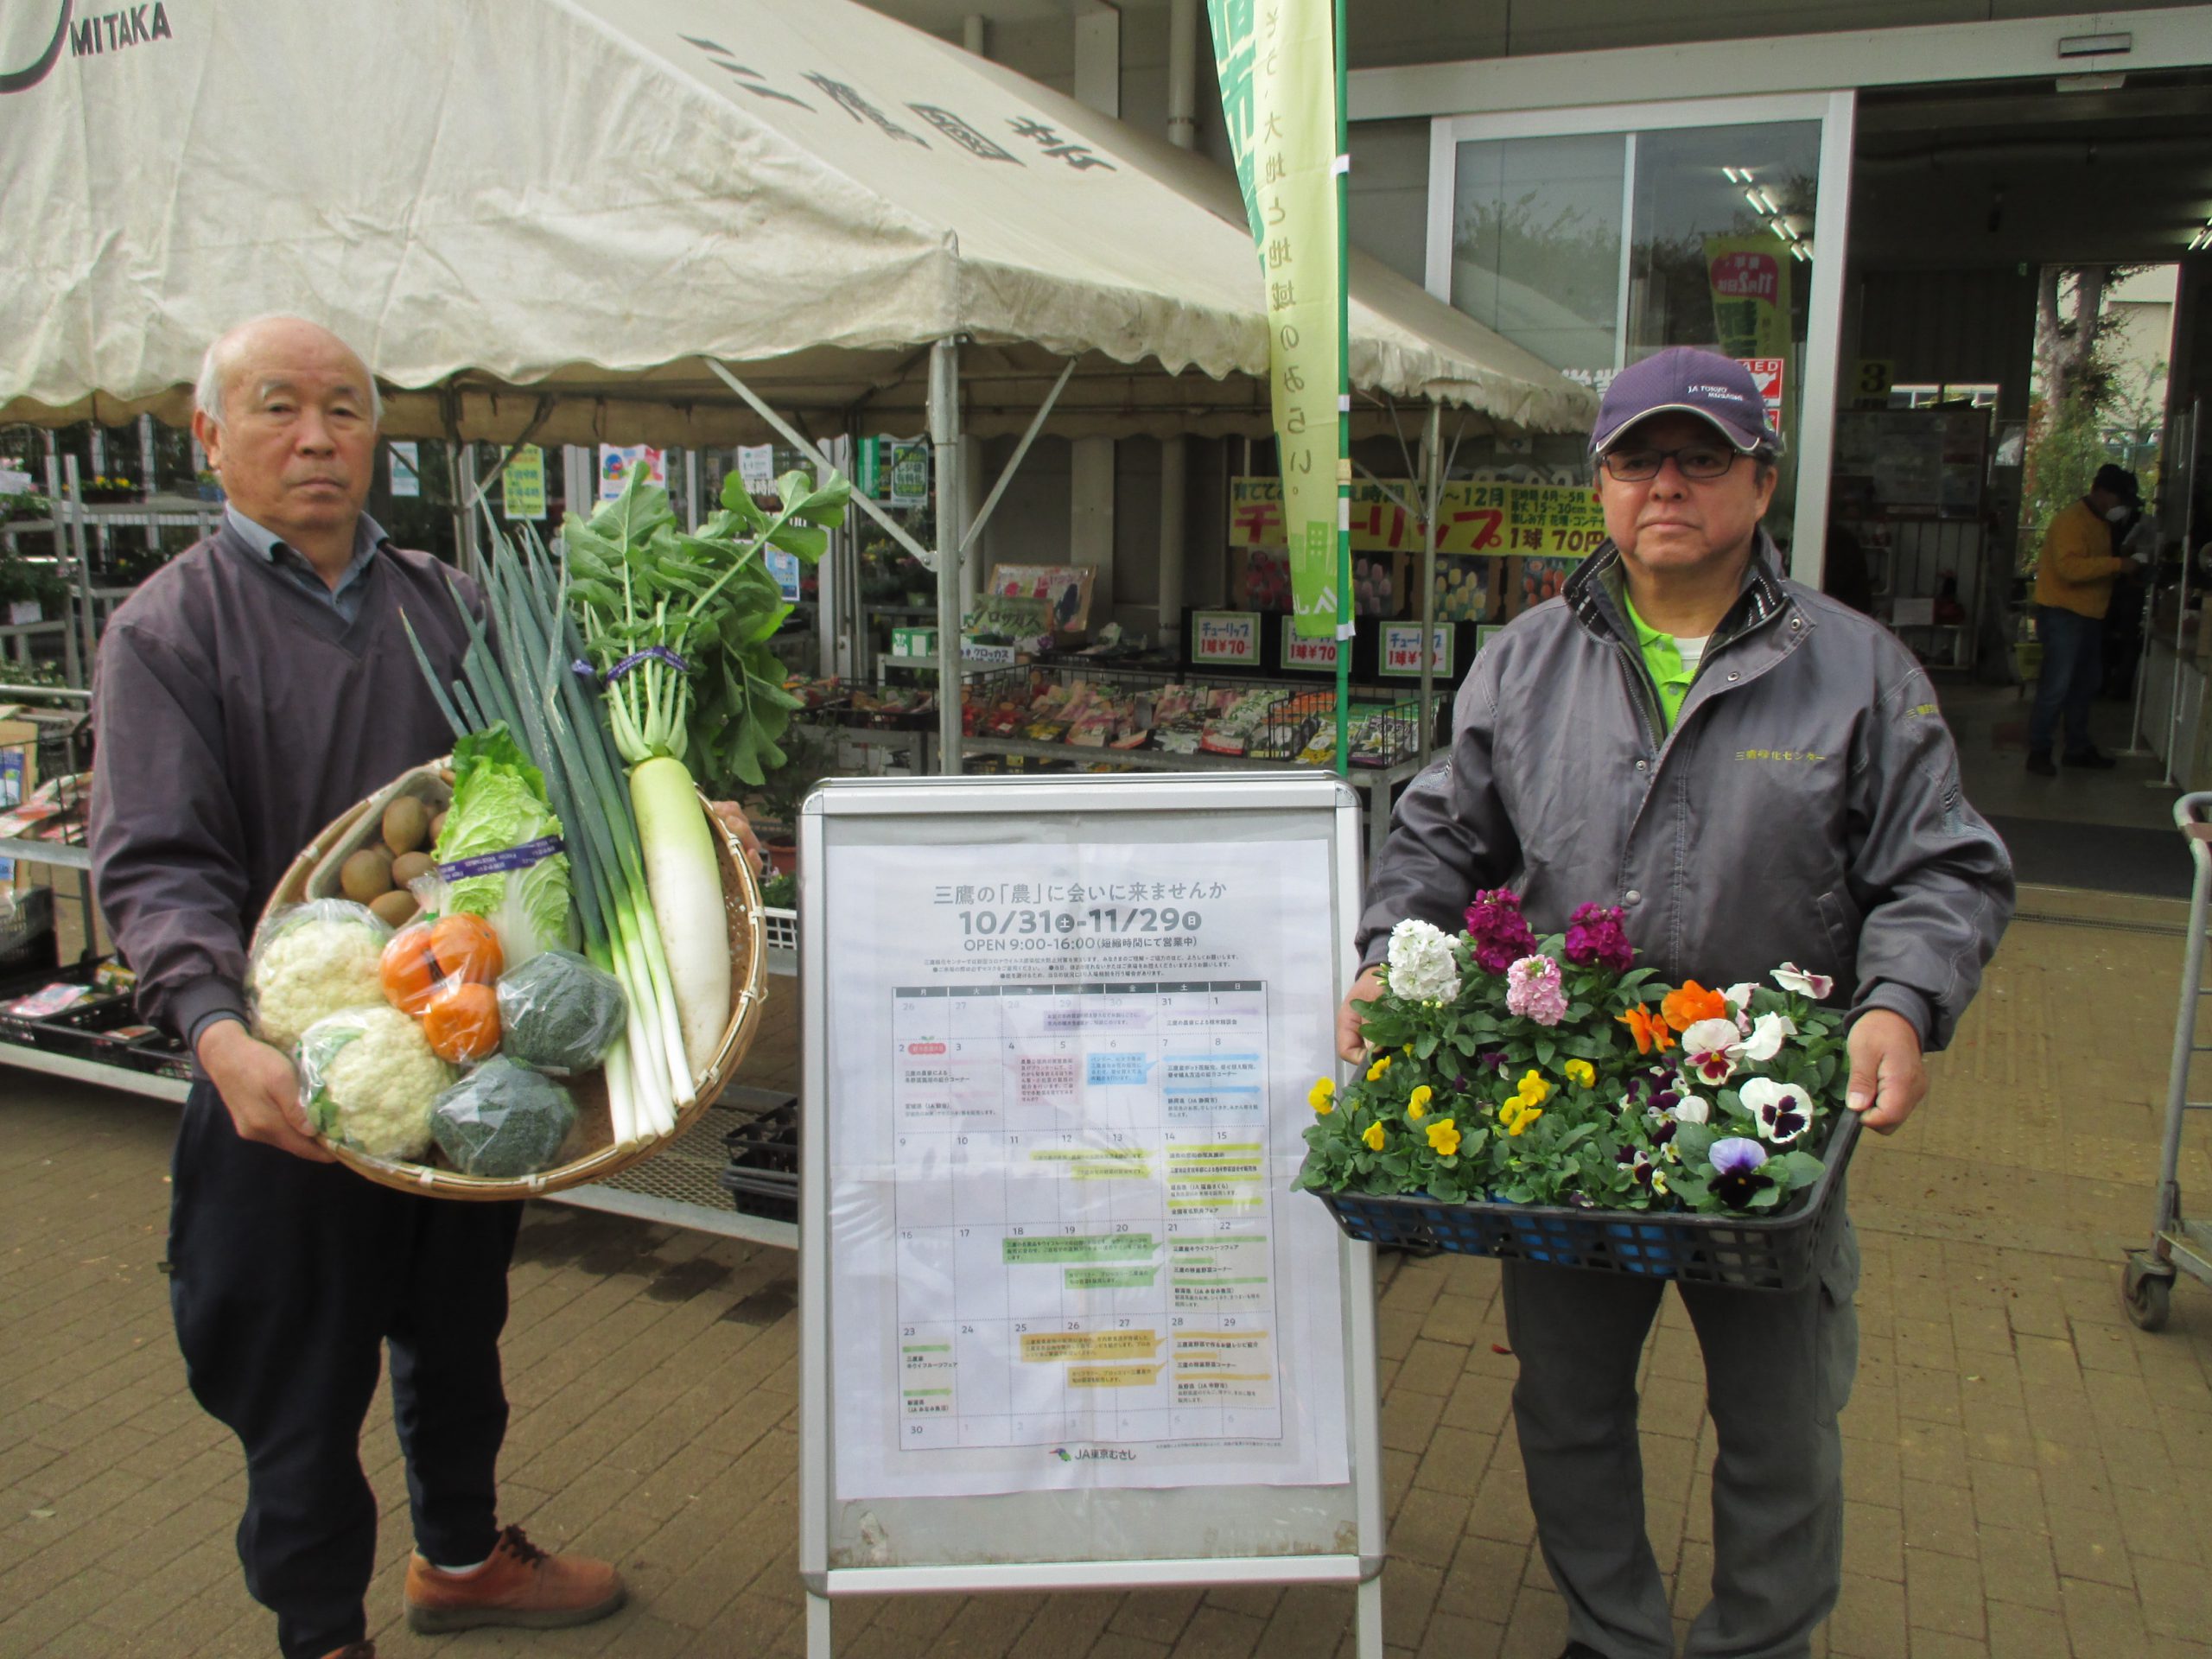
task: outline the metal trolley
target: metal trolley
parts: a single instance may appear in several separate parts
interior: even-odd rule
[[[2183,796],[2174,807],[2176,823],[2186,838],[2195,869],[2189,936],[2172,1054],[2153,1230],[2149,1249],[2128,1254],[2122,1277],[2121,1298],[2129,1319],[2146,1332],[2163,1329],[2170,1317],[2171,1288],[2178,1274],[2184,1271],[2201,1282],[2212,1284],[2212,1224],[2183,1218],[2177,1174],[2187,1113],[2212,1109],[2212,1102],[2188,1099],[2190,1066],[2195,1055],[2212,1052],[2212,1045],[2196,1042],[2202,1000],[2212,994],[2203,980],[2209,926],[2212,926],[2212,791]]]

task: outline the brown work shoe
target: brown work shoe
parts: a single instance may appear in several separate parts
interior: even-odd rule
[[[410,1555],[404,1592],[410,1627],[420,1633],[451,1632],[486,1625],[551,1628],[588,1624],[612,1613],[623,1605],[626,1592],[618,1571],[607,1562],[579,1556],[551,1554],[531,1544],[519,1527],[511,1525],[502,1533],[488,1563],[471,1573],[459,1574],[442,1571],[416,1553]]]

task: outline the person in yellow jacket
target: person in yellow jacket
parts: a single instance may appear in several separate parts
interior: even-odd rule
[[[2101,680],[2101,637],[2115,577],[2141,561],[2118,555],[2120,534],[2140,503],[2137,475],[2112,463],[2101,467],[2087,496],[2055,514],[2044,537],[2034,594],[2037,633],[2044,647],[2041,671],[2029,726],[2027,769],[2037,775],[2056,776],[2052,742],[2063,715],[2064,759],[2067,765],[2109,769],[2115,760],[2095,748],[2088,733],[2090,702]]]

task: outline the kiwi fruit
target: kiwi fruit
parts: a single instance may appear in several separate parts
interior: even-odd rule
[[[369,908],[389,926],[397,929],[413,918],[419,908],[411,894],[403,890],[386,891],[369,902]]]
[[[443,830],[448,817],[447,811],[440,810],[431,817],[429,825],[428,845],[434,849]]]
[[[435,866],[429,854],[422,851],[411,851],[401,855],[392,861],[391,878],[394,887],[404,891],[409,889],[414,880],[432,873]]]
[[[346,858],[340,868],[340,886],[346,898],[365,905],[391,890],[391,855],[379,848],[365,848]]]
[[[425,804],[414,796],[399,795],[388,804],[383,815],[382,833],[385,845],[394,855],[416,851],[423,847],[429,833],[430,816]]]

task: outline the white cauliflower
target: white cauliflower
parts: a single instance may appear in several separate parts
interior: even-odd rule
[[[319,901],[279,917],[257,941],[246,976],[257,1035],[274,1046],[289,1051],[315,1022],[338,1012],[380,1005],[385,1001],[378,973],[381,953],[391,931],[364,906],[343,901]]]
[[[386,1005],[339,1013],[317,1022],[300,1039],[302,1105],[323,1135],[376,1157],[419,1161],[431,1147],[430,1110],[436,1096],[457,1079],[457,1071],[431,1052],[416,1020]]]

